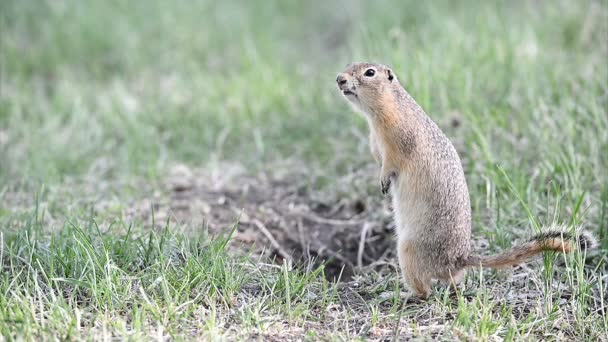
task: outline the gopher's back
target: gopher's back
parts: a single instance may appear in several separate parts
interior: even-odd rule
[[[409,166],[399,175],[398,180],[393,188],[393,199],[398,239],[414,240],[424,258],[420,259],[433,274],[439,274],[462,267],[470,252],[471,217],[469,193],[460,159],[453,145],[436,124],[415,103],[408,106],[416,106],[415,117],[418,122],[416,136],[416,150],[411,154]]]

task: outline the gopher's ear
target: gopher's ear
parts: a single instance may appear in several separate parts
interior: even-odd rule
[[[394,77],[392,71],[393,70],[387,69],[388,79],[390,81],[392,81]]]

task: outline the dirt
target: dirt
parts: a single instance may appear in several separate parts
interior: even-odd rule
[[[197,227],[204,225],[213,236],[229,232],[238,220],[238,225],[232,239],[232,247],[241,250],[252,250],[270,256],[280,263],[284,260],[298,264],[304,264],[325,262],[326,277],[348,279],[356,270],[360,271],[366,268],[381,268],[392,260],[394,245],[388,198],[383,198],[379,190],[375,197],[360,190],[341,198],[333,190],[332,195],[311,187],[304,174],[294,173],[292,167],[288,173],[268,172],[252,176],[240,165],[227,164],[211,169],[192,169],[184,165],[177,165],[172,168],[165,181],[166,194],[152,201],[146,200],[135,204],[127,215],[131,218],[138,218],[151,223],[153,215],[156,225],[164,225],[167,219]],[[364,179],[373,185],[374,178],[372,168],[361,171],[356,177],[360,181]],[[336,188],[347,187],[355,178],[351,175],[337,182]]]

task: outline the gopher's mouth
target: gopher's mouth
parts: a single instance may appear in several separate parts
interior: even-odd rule
[[[357,97],[357,94],[349,90],[343,90],[343,94],[346,96],[350,96]]]

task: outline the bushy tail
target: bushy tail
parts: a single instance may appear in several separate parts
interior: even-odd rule
[[[509,267],[520,263],[545,251],[551,251],[569,253],[575,249],[588,250],[595,248],[597,243],[594,237],[590,234],[584,232],[578,235],[574,235],[567,232],[554,230],[539,234],[535,236],[527,242],[496,255],[484,257],[472,256],[466,261],[466,266],[471,267],[480,266],[494,268]]]

